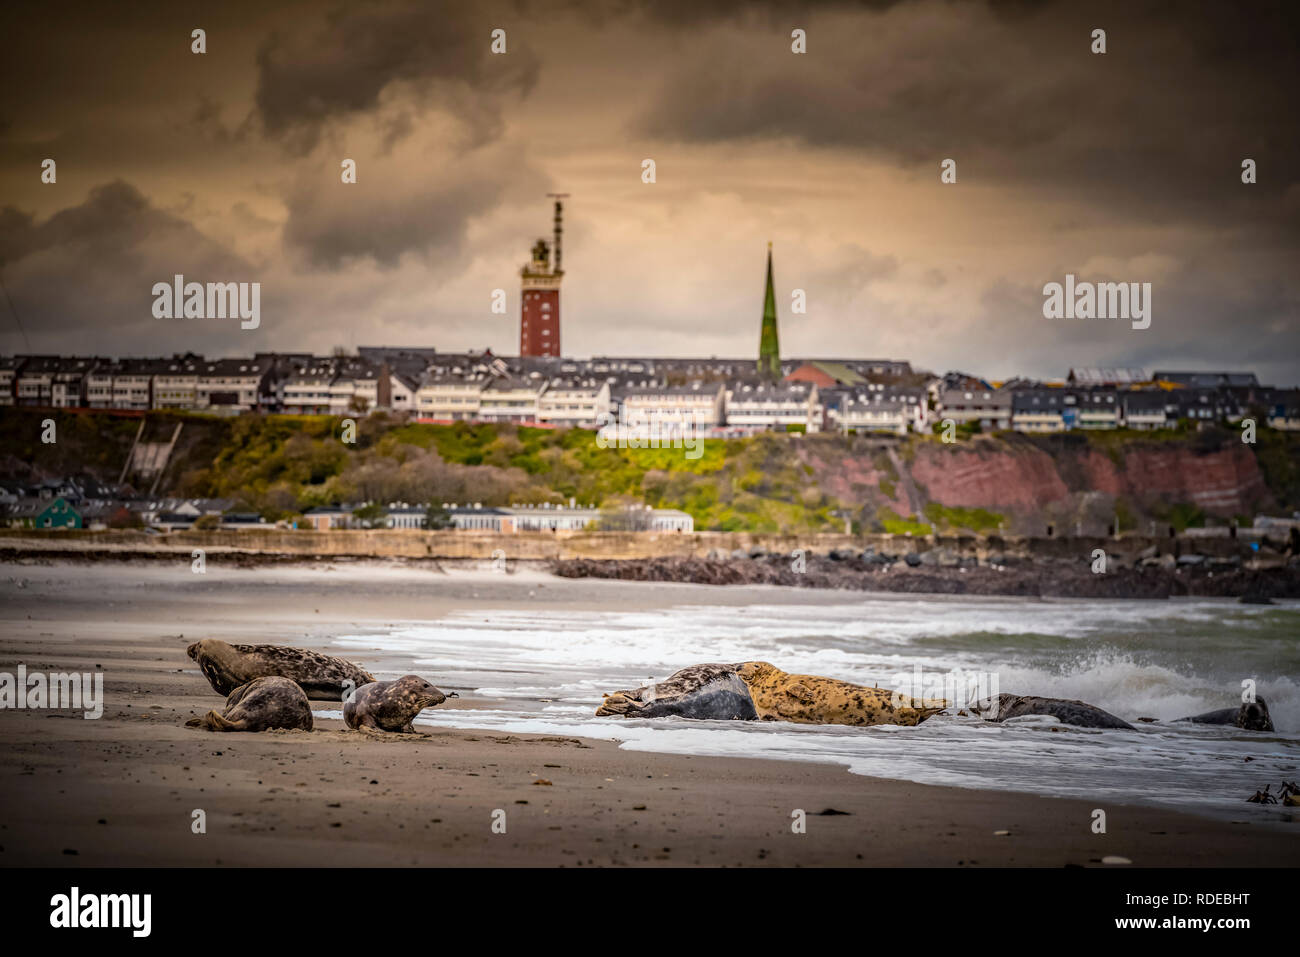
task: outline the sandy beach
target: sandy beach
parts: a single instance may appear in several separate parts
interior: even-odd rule
[[[199,637],[323,648],[333,636],[409,621],[430,621],[453,610],[620,607],[649,610],[678,602],[746,604],[751,588],[558,579],[537,572],[503,575],[360,563],[245,569],[173,567],[19,562],[0,565],[0,670],[103,672],[106,701],[102,718],[90,721],[66,711],[0,711],[0,863],[10,866],[122,865],[719,866],[1099,866],[1111,854],[1141,866],[1295,866],[1300,835],[1257,823],[1218,821],[1159,808],[1111,806],[1107,834],[1091,832],[1093,802],[928,785],[851,774],[833,764],[631,752],[606,739],[451,730],[381,740],[348,731],[340,720],[318,717],[315,731],[220,735],[184,727],[185,720],[223,704],[183,651]],[[402,656],[358,650],[347,655],[377,673],[407,670]],[[471,688],[440,685],[461,695],[442,707],[468,709],[491,706]],[[794,809],[807,811],[807,833],[790,829]],[[818,596],[790,589],[780,600],[814,603]],[[206,834],[190,830],[195,809],[206,814]],[[491,828],[497,810],[505,811],[506,834]]]

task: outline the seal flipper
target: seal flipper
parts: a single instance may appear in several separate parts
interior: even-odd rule
[[[216,711],[210,711],[201,718],[191,719],[185,723],[190,727],[200,727],[210,731],[233,732],[244,730],[245,723],[228,720]]]

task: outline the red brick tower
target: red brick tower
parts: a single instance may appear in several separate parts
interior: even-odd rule
[[[550,194],[556,196],[554,222],[553,267],[550,260],[551,250],[544,239],[540,239],[533,245],[531,262],[522,268],[521,301],[520,356],[560,356],[560,286],[563,276],[561,254],[562,220],[562,206],[560,198],[568,194]]]

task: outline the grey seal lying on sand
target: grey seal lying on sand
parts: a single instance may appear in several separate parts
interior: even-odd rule
[[[355,731],[364,728],[403,733],[414,733],[413,719],[421,710],[441,704],[447,697],[440,690],[416,675],[407,675],[395,680],[373,682],[359,688],[345,700],[343,712],[345,723]]]
[[[339,701],[346,691],[375,681],[371,674],[351,662],[309,650],[282,646],[231,644],[218,639],[205,639],[187,646],[187,654],[198,663],[199,668],[217,693],[228,694],[234,689],[256,678],[274,676],[287,678],[297,683],[310,699]]]
[[[235,732],[258,732],[272,729],[313,730],[313,718],[308,698],[300,686],[290,679],[276,676],[269,676],[255,679],[235,689],[229,696],[222,712],[210,711],[202,717],[191,719],[185,723],[190,727],[200,727],[210,731]]]

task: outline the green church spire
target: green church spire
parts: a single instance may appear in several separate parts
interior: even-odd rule
[[[769,241],[765,295],[757,370],[760,376],[775,381],[781,379],[781,370],[772,264],[772,243]]]

